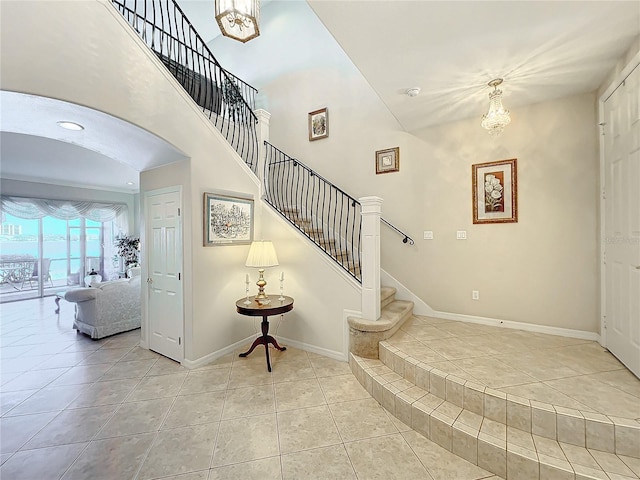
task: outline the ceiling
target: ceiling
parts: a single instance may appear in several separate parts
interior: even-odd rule
[[[246,44],[220,37],[213,13],[213,0],[177,0],[205,41],[222,47],[214,52],[224,66],[259,89],[285,71],[331,65],[336,62],[351,61],[407,132],[466,118],[480,118],[488,106],[489,80],[503,76],[504,105],[509,109],[597,89],[640,33],[640,1],[421,1],[262,0],[260,37]],[[11,98],[2,92],[0,125],[2,150],[1,177],[137,192],[139,171],[185,158],[160,139],[121,132],[135,127],[95,111],[35,97]],[[80,118],[101,128],[70,132],[58,128],[55,121]],[[421,87],[420,95],[412,99],[404,93],[411,87]],[[343,59],[335,59],[338,45],[344,52]]]

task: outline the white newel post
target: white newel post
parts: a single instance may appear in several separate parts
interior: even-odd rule
[[[256,109],[254,112],[258,120],[257,129],[257,136],[259,144],[258,147],[258,156],[257,175],[260,181],[260,186],[261,198],[264,194],[264,175],[265,155],[266,149],[263,141],[269,141],[269,136],[270,120],[271,114],[263,109]]]
[[[380,222],[383,198],[372,196],[359,198],[361,205],[362,227],[361,233],[362,241],[361,250],[362,286],[362,316],[364,320],[377,321],[380,315]]]

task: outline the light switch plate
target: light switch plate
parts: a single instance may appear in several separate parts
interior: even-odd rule
[[[459,240],[466,240],[467,238],[467,232],[465,231],[457,231],[456,234],[456,239]]]
[[[433,235],[433,231],[424,231],[423,234],[423,239],[426,240],[433,240],[434,236]]]

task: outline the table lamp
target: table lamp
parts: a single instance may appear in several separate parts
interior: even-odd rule
[[[259,289],[258,294],[254,299],[260,304],[267,304],[271,302],[268,297],[263,290],[267,283],[264,279],[263,274],[266,267],[278,266],[278,261],[272,241],[254,241],[251,245],[245,266],[258,268],[259,278],[256,284]]]

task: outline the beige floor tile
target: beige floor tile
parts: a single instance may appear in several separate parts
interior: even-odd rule
[[[274,384],[275,392],[276,408],[278,412],[287,410],[322,405],[327,403],[317,378],[296,381]]]
[[[316,378],[316,374],[311,366],[311,364],[308,359],[304,358],[297,362],[280,362],[277,364],[272,365],[272,378],[275,383],[288,382],[298,380],[309,379]]]
[[[88,388],[88,385],[70,385],[72,386],[52,387],[46,387],[41,389],[36,393],[32,395],[5,416],[29,414],[63,410],[67,406],[84,391]]]
[[[368,399],[337,403],[329,406],[343,442],[348,442],[373,437],[398,433],[398,430],[385,411],[375,400],[370,398]]]
[[[281,346],[285,346],[288,348],[284,351],[279,351],[273,348],[270,348],[270,357],[272,365],[275,365],[279,363],[292,362],[302,362],[308,359],[308,355],[306,351],[291,347],[283,344],[278,340]],[[264,351],[263,356],[264,358]]]
[[[0,467],[0,478],[14,480],[59,479],[62,475],[83,450],[87,444],[72,444],[31,450],[19,452],[14,455]]]
[[[350,375],[344,375],[319,378],[319,382],[328,403],[333,403],[352,400],[356,400],[371,397],[365,389],[364,389],[353,375],[349,374]]]
[[[345,444],[346,449],[357,476],[369,480],[417,480],[432,479],[429,473],[405,440],[400,434],[361,440]]]
[[[568,396],[543,382],[537,382],[509,387],[503,387],[499,388],[500,391],[522,397],[527,399],[534,400],[558,406],[585,411],[592,411],[593,408]]]
[[[232,479],[253,480],[282,480],[282,475],[280,457],[271,457],[263,459],[211,469],[209,473],[208,480],[228,480]]]
[[[22,449],[29,449],[74,443],[89,442],[100,429],[110,418],[116,409],[114,404],[105,406],[66,410],[61,413],[34,436]]]
[[[639,458],[631,457],[620,455],[618,455],[618,459],[619,457],[625,464],[628,467],[640,478],[640,460]]]
[[[568,366],[559,364],[555,359],[541,355],[538,350],[529,352],[525,351],[514,354],[496,356],[495,358],[529,375],[539,381],[556,379],[575,376],[581,374]]]
[[[230,370],[229,368],[211,368],[207,369],[189,371],[187,377],[182,386],[180,391],[180,395],[185,395],[215,391],[225,390],[228,386]]]
[[[150,359],[157,359],[161,358],[161,355],[157,353],[138,346],[132,348],[120,361],[130,361]]]
[[[267,371],[266,360],[261,361],[263,362],[245,363],[236,364],[234,361],[229,380],[229,388],[238,388],[247,386],[262,385],[273,383],[273,377],[271,373]]]
[[[0,392],[0,414],[4,415],[10,411],[10,410],[23,402],[39,391],[39,389],[31,389],[29,390],[23,390],[11,392]]]
[[[310,360],[317,377],[321,377],[341,375],[352,373],[348,363],[330,358],[324,357],[317,357]]]
[[[325,480],[330,479],[343,480],[356,479],[355,471],[352,466],[346,451],[344,445],[335,445],[283,455],[282,456],[282,480]]]
[[[78,408],[121,403],[135,387],[138,383],[140,379],[125,379],[121,380],[94,383],[77,397],[69,406],[69,408]]]
[[[142,378],[138,384],[125,399],[126,402],[131,402],[161,398],[174,397],[178,394],[184,382],[187,377],[187,373],[158,376],[153,376]]]
[[[492,388],[497,388],[523,384],[533,383],[537,382],[534,378],[492,357],[478,357],[476,358],[471,358],[455,360],[454,363],[474,377],[481,383]]]
[[[140,480],[144,480],[196,471],[204,469],[210,465],[218,429],[218,423],[213,423],[163,431],[158,434],[136,478]]]
[[[277,414],[277,418],[280,448],[283,454],[342,443],[328,405],[320,406],[282,412]]]
[[[227,390],[222,415],[222,419],[227,420],[235,418],[271,413],[275,412],[275,405],[274,388],[272,384],[267,385],[260,385]]]
[[[16,377],[2,385],[2,391],[5,392],[43,388],[65,373],[70,369],[66,367],[64,368],[60,368],[25,372],[16,376]]]
[[[419,459],[426,467],[429,473],[434,480],[470,480],[483,479],[491,475],[491,473],[459,457],[430,441],[414,431],[403,433],[404,437]]]
[[[50,412],[35,414],[0,418],[0,453],[11,453],[18,450],[38,432],[57,416],[59,412]]]
[[[128,479],[133,478],[146,456],[157,433],[147,433],[135,435],[101,440],[95,440],[91,442],[65,474],[62,480],[101,480]]]
[[[209,476],[209,470],[207,469],[196,472],[194,472],[173,476],[165,477],[161,480],[207,480]]]
[[[173,402],[173,398],[163,398],[122,404],[109,421],[97,435],[98,439],[143,433],[157,431],[165,418]]]
[[[122,379],[127,378],[140,378],[146,375],[147,373],[157,360],[148,359],[146,360],[142,360],[125,362],[123,361],[117,363],[106,372],[101,379],[101,381]]]
[[[129,353],[130,348],[125,348],[103,349],[101,348],[90,355],[85,359],[81,363],[81,365],[104,364],[114,364],[122,359],[125,355]]]
[[[217,422],[221,419],[225,396],[225,391],[217,391],[177,397],[163,424],[163,429],[174,428],[207,423]]]
[[[189,371],[179,363],[164,357],[161,357],[156,361],[151,368],[146,374],[147,376],[164,375],[180,373],[189,373]]]
[[[250,461],[280,455],[276,418],[275,414],[264,415],[245,418],[239,418],[221,422],[215,448],[211,468],[221,466]]]
[[[112,364],[96,364],[94,365],[81,365],[70,368],[63,374],[54,380],[49,386],[61,386],[92,383],[99,380],[112,366]]]
[[[635,476],[634,472],[619,458],[614,454],[603,452],[596,450],[590,450],[591,454],[603,470],[608,473],[613,473],[629,477]]]
[[[590,377],[617,388],[622,391],[640,398],[640,380],[627,369],[622,369],[613,371],[590,375]]]

